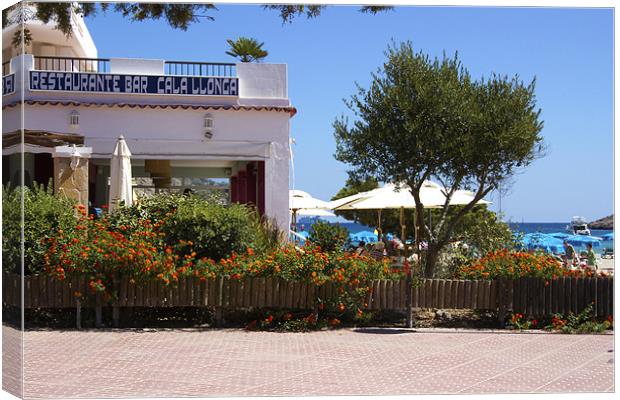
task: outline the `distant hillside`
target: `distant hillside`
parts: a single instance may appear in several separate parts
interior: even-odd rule
[[[592,222],[588,224],[590,228],[595,229],[613,229],[614,221],[614,217],[615,216],[612,215],[608,216]]]

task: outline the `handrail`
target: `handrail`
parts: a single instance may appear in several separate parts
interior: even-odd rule
[[[110,59],[106,58],[94,58],[72,57],[42,56],[34,56],[34,64],[35,70],[56,71],[80,72],[110,73]]]
[[[212,62],[173,61],[165,61],[165,74],[170,75],[206,76],[221,76],[232,77],[236,76],[236,64],[232,63]]]
[[[57,71],[80,72],[110,73],[110,65],[111,59],[107,58],[62,57],[54,56],[34,56],[34,64],[35,70],[48,70]],[[211,76],[232,77],[236,77],[236,64],[232,63],[214,62],[173,61],[172,61],[164,61],[164,75],[192,76]],[[3,74],[4,72],[4,63],[3,65]]]

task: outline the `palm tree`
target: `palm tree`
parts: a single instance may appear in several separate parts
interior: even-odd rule
[[[227,42],[230,47],[230,51],[226,51],[226,54],[239,59],[242,62],[259,62],[268,55],[267,51],[262,49],[263,43],[258,43],[257,39],[241,37],[234,41],[228,38]]]

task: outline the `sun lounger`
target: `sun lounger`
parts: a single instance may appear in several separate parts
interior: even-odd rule
[[[613,259],[614,257],[613,249],[609,248],[605,248],[602,253],[601,258],[608,258]]]

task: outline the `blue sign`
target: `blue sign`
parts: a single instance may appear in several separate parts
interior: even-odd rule
[[[11,74],[2,77],[3,92],[2,93],[3,97],[5,95],[11,94],[15,92],[15,74]]]
[[[172,95],[230,96],[238,96],[239,86],[237,77],[208,77],[137,75],[90,73],[55,71],[30,71],[30,90],[81,92],[86,93],[122,93],[145,94]]]

